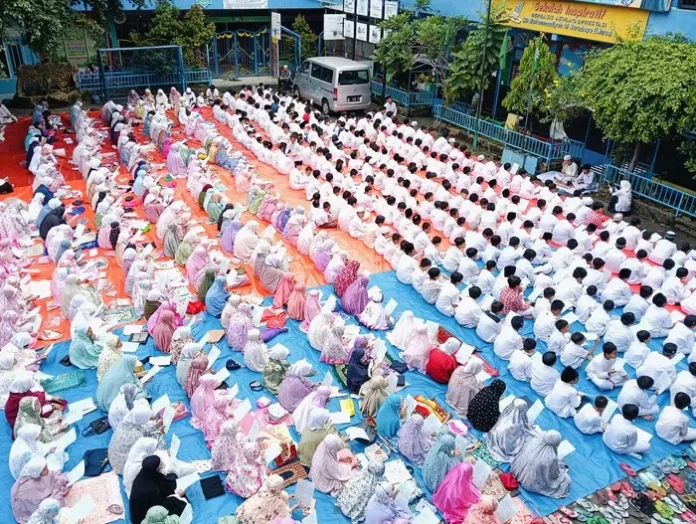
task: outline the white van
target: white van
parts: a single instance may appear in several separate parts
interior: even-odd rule
[[[321,106],[324,113],[345,111],[364,110],[369,108],[371,104],[371,85],[369,68],[365,64],[339,57],[314,57],[304,61],[295,74],[294,83],[294,91],[296,96]]]

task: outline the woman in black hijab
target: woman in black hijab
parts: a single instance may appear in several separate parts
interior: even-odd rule
[[[115,250],[120,234],[120,224],[117,222],[112,222],[110,226],[109,239],[111,246]]]
[[[501,379],[496,379],[488,386],[479,391],[472,399],[469,405],[467,416],[473,428],[485,433],[491,430],[496,423],[500,415],[499,403],[502,396],[506,389],[506,385]]]
[[[165,475],[159,472],[160,458],[154,455],[145,458],[142,463],[142,468],[133,481],[129,502],[131,519],[132,523],[141,523],[145,518],[148,510],[155,506],[163,506],[168,510],[170,515],[181,515],[186,505],[185,501],[174,497],[176,490],[176,475],[172,474]]]
[[[362,385],[370,379],[369,373],[370,361],[366,355],[365,349],[356,345],[352,351],[347,366],[347,384],[348,388],[351,393],[358,394]],[[359,343],[361,339],[365,339],[365,337],[357,337],[355,342]]]
[[[40,237],[45,241],[47,237],[48,232],[53,228],[67,223],[64,218],[65,208],[63,204],[49,212],[43,220],[39,229]]]

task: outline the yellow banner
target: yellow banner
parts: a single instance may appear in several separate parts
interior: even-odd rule
[[[649,16],[648,11],[618,7],[562,1],[503,0],[499,0],[507,6],[511,19],[507,25],[552,34],[552,33],[595,41],[615,43],[620,39],[629,40],[641,40],[645,32]]]

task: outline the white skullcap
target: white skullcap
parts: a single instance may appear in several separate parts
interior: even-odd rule
[[[450,144],[454,144],[455,143],[455,139],[453,138],[449,138],[448,141]]]
[[[619,222],[623,220],[623,214],[621,213],[616,213],[615,215],[614,213],[613,220],[615,222]]]
[[[478,155],[477,160],[479,161],[483,161],[485,158],[485,156],[483,155]]]
[[[584,197],[583,200],[583,204],[586,206],[591,206],[593,203],[593,199],[590,197]]]
[[[564,161],[570,161],[572,159],[571,155],[565,155],[563,158]]]
[[[48,206],[52,209],[54,209],[58,208],[61,204],[60,200],[53,198],[48,202]]]

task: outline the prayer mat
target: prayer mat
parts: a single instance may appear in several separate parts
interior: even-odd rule
[[[56,392],[80,386],[86,382],[86,374],[84,370],[78,369],[79,370],[72,371],[62,374],[40,381],[42,387],[47,394],[52,394]]]
[[[133,306],[128,306],[126,307],[119,307],[109,310],[104,311],[103,313],[106,323],[112,323],[117,325],[131,323],[140,319],[140,315],[137,314]]]
[[[300,462],[297,460],[273,470],[273,473],[282,477],[284,482],[284,488],[286,489],[300,480],[308,478],[307,472]]]
[[[467,457],[473,457],[482,460],[487,464],[493,468],[498,468],[499,464],[495,459],[493,459],[488,450],[485,441],[481,440],[478,446],[471,450]]]
[[[347,388],[347,364],[333,365],[333,370],[334,374],[337,378],[344,388]],[[384,362],[388,368],[394,362],[394,358],[387,354],[385,354]]]
[[[462,343],[461,339],[453,334],[442,326],[438,326],[438,332],[436,337],[436,341],[439,345],[445,343],[447,339],[454,338],[458,340]],[[481,360],[483,366],[483,370],[487,374],[492,377],[498,377],[499,373],[495,367],[490,364],[478,353],[474,353],[473,355]],[[480,347],[475,349],[480,350]]]
[[[66,496],[66,505],[71,507],[77,503],[83,498],[88,497],[92,498],[94,502],[94,506],[91,512],[84,518],[83,522],[106,524],[107,523],[123,519],[125,515],[123,502],[120,491],[118,475],[113,471],[98,476],[84,479],[79,481],[74,484]],[[113,505],[113,510],[118,506],[121,510],[120,514],[108,511]]]
[[[440,406],[438,402],[433,399],[429,399],[419,395],[415,396],[416,403],[416,409],[420,412],[425,411],[429,414],[435,414],[442,424],[446,423],[451,418],[451,414],[445,409]],[[428,417],[424,415],[424,419]]]

